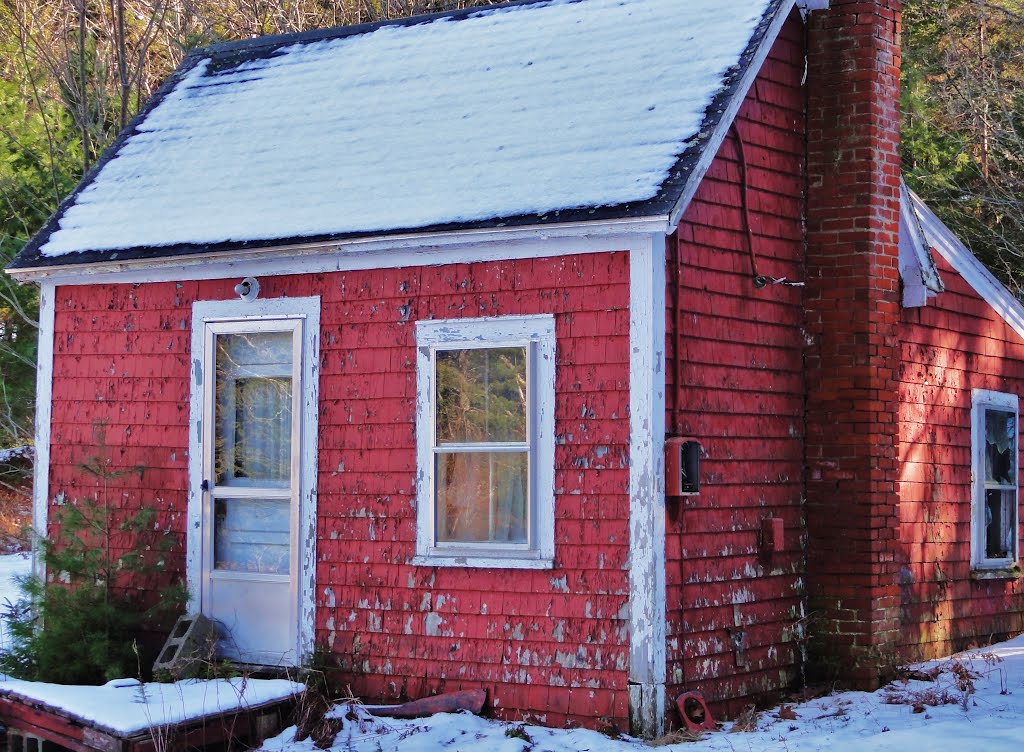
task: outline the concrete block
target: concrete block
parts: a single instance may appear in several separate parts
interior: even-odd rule
[[[153,667],[154,672],[163,671],[179,672],[186,669],[195,662],[213,657],[215,645],[219,636],[216,624],[202,614],[181,615],[172,630]]]

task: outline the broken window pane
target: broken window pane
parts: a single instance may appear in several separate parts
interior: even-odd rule
[[[527,359],[525,347],[437,351],[436,356],[436,439],[438,444],[454,444],[488,442],[525,442],[527,433]]]
[[[1013,537],[1016,533],[1016,526],[1015,493],[1011,490],[987,489],[986,493],[985,514],[986,558],[998,559],[1010,557],[1014,547]]]
[[[987,409],[985,416],[985,466],[986,482],[1004,485],[1016,485],[1016,417],[1014,413]]]
[[[527,543],[528,473],[528,453],[523,452],[440,452],[436,457],[437,506],[436,511],[436,541],[441,542],[480,542]]]

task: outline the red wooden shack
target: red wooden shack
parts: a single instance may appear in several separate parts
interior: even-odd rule
[[[525,0],[504,6],[216,46],[192,53],[7,271],[42,286],[35,525],[46,532],[52,503],[92,493],[76,463],[98,450],[92,426],[102,423],[113,462],[146,470],[119,478],[118,504],[153,507],[182,544],[177,569],[190,585],[194,608],[222,622],[225,655],[262,664],[301,664],[319,650],[358,694],[380,702],[483,687],[497,716],[594,724],[602,718],[650,735],[678,721],[670,707],[679,692],[699,689],[720,714],[798,684],[805,670],[870,687],[900,661],[937,655],[1022,630],[1017,417],[1024,376],[1024,309],[901,183],[899,149],[900,1]]]

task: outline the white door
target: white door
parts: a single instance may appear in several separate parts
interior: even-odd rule
[[[304,574],[310,571],[311,540],[302,540],[303,502],[312,496],[303,492],[303,417],[311,385],[304,383],[304,317],[251,317],[242,319],[194,321],[202,348],[200,374],[194,386],[201,394],[198,489],[194,489],[197,535],[190,535],[190,543],[200,548],[198,580],[190,575],[190,584],[201,611],[220,624],[222,635],[220,650],[222,657],[264,665],[297,665],[304,656],[301,622]]]

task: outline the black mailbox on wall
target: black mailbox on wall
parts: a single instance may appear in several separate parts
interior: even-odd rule
[[[665,490],[666,496],[685,496],[698,494],[700,489],[700,468],[701,446],[697,440],[692,438],[673,437],[666,440],[666,483]]]

